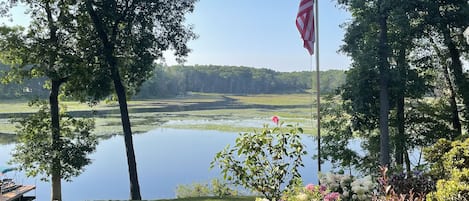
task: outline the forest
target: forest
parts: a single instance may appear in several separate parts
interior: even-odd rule
[[[258,94],[281,93],[302,93],[312,88],[316,88],[315,82],[312,82],[312,76],[315,76],[316,72],[305,71],[297,72],[279,72],[269,69],[262,69],[249,67],[227,66],[204,65],[186,66],[168,66],[156,65],[153,70],[151,77],[143,83],[141,87],[134,90],[132,98],[136,100],[141,99],[166,98],[185,94],[189,92],[216,93],[239,94]],[[16,82],[0,85],[0,98],[4,100],[39,98],[45,98],[49,95],[49,91],[45,88],[46,78],[41,78],[27,79],[20,82]],[[321,82],[321,94],[330,94],[335,93],[338,88],[345,83],[345,73],[341,70],[329,70],[320,72]],[[8,71],[8,67],[4,65],[0,65],[0,75]]]

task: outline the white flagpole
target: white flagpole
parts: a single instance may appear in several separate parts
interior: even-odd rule
[[[320,113],[320,81],[319,60],[319,21],[318,6],[319,8],[318,0],[315,0],[315,16],[314,20],[315,24],[314,26],[315,30],[315,37],[316,35],[315,44],[316,72],[316,79],[317,97],[316,95],[317,101],[317,141],[318,167],[318,172],[321,172],[321,141],[320,122],[321,118]],[[318,179],[319,181],[319,176]]]

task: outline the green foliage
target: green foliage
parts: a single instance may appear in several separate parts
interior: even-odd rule
[[[453,141],[449,141],[445,139],[440,139],[433,145],[424,149],[424,157],[426,161],[430,164],[430,172],[434,179],[447,179],[451,178],[452,170],[462,170],[465,168],[469,168],[469,149],[468,151],[469,143],[469,138],[463,141],[459,140]]]
[[[406,116],[405,122],[406,126],[405,130],[407,135],[406,144],[409,150],[420,147],[429,146],[437,142],[441,138],[454,139],[458,134],[448,126],[450,121],[451,113],[449,105],[445,98],[433,98],[435,99],[419,100],[411,100],[406,102],[407,106],[405,110]]]
[[[449,170],[446,170],[444,163],[443,157],[451,150],[451,141],[449,141],[443,138],[439,140],[433,145],[424,149],[424,157],[426,161],[430,164],[430,173],[436,180],[439,179],[449,178]]]
[[[328,96],[322,101],[321,106],[322,120],[321,124],[324,129],[324,134],[321,138],[321,148],[322,158],[331,162],[337,168],[351,168],[360,164],[360,158],[358,153],[349,146],[350,141],[356,137],[353,133],[353,122],[351,117],[348,113],[344,112],[344,108],[346,105],[341,104],[331,96]]]
[[[365,129],[355,117],[362,118],[362,114],[351,114],[344,111],[349,111],[350,105],[346,102],[341,104],[332,97],[323,99],[321,110],[322,114],[322,124],[325,133],[322,137],[322,159],[331,161],[336,168],[346,168],[358,170],[365,174],[371,174],[375,176],[378,157],[379,149],[379,136],[376,128],[372,129]],[[440,138],[444,137],[452,139],[456,136],[455,132],[449,128],[450,117],[451,117],[448,104],[445,100],[438,98],[432,98],[423,100],[415,100],[411,99],[405,102],[406,106],[405,111],[406,115],[405,124],[405,131],[406,137],[404,140],[408,152],[417,149],[433,144]],[[395,146],[399,139],[396,137],[397,133],[395,129],[391,129],[391,145]],[[357,143],[357,138],[362,140],[360,146],[363,152],[359,153],[350,146],[353,143]],[[390,126],[397,126],[397,120],[394,111],[390,116],[391,119]]]
[[[176,197],[179,198],[187,198],[204,197],[215,196],[220,198],[236,196],[239,194],[237,190],[233,187],[226,183],[217,179],[213,179],[210,184],[201,183],[197,183],[186,185],[178,185],[176,191]]]
[[[261,193],[268,199],[274,201],[278,201],[283,191],[282,189],[284,184],[288,186],[293,185],[295,180],[300,177],[298,169],[302,165],[302,156],[306,154],[304,146],[301,142],[300,134],[303,130],[299,127],[288,125],[283,128],[281,123],[280,126],[271,129],[266,124],[261,132],[247,133],[241,133],[236,140],[234,147],[227,146],[224,150],[216,154],[215,158],[211,165],[213,167],[218,164],[223,174],[224,178],[237,184],[254,191]]]
[[[458,200],[469,200],[469,168],[465,168],[461,170],[455,169],[451,170],[451,178],[448,180],[438,180],[436,188],[437,188],[437,192],[433,192],[427,195],[427,200],[431,201],[433,200],[437,201]]]
[[[303,186],[301,182],[299,182],[289,188],[282,196],[282,200],[285,201],[300,201],[321,200],[336,201],[340,199],[326,199],[326,197],[332,195],[332,193],[329,193],[325,186],[321,186],[317,185],[309,184],[307,186]],[[334,193],[336,198],[340,197],[338,193]]]
[[[162,58],[163,52],[170,49],[174,50],[174,54],[181,59],[190,53],[187,42],[196,38],[196,36],[191,27],[185,23],[186,18],[186,14],[193,11],[196,0],[179,0],[160,2],[136,1],[132,3],[121,1],[106,0],[104,3],[100,1],[88,0],[89,1],[78,2],[78,6],[87,13],[80,25],[84,28],[81,33],[88,37],[83,37],[82,48],[89,49],[89,53],[85,56],[91,61],[95,61],[97,74],[91,74],[98,81],[99,76],[103,76],[105,86],[110,86],[117,76],[121,79],[126,89],[126,93],[132,93],[138,90],[142,83],[150,77],[154,69],[154,62]],[[93,25],[90,29],[86,26]]]
[[[225,182],[221,181],[218,179],[214,179],[211,181],[212,193],[213,195],[221,198],[223,197],[232,196],[236,196],[239,194],[237,190],[233,189],[230,185]]]
[[[152,76],[144,83],[135,97],[138,98],[150,98],[171,96],[183,94],[187,92],[225,93],[236,94],[284,93],[299,92],[303,92],[314,87],[315,90],[315,85],[311,86],[311,77],[316,75],[310,72],[278,72],[268,69],[262,69],[246,67],[203,65],[198,65],[194,66],[174,66],[168,67],[160,66],[156,66]],[[345,74],[340,70],[329,70],[320,72],[321,76],[321,93],[326,94],[334,93],[336,89],[345,82]]]
[[[176,191],[176,197],[179,198],[185,198],[202,197],[206,197],[211,196],[210,188],[209,188],[208,184],[196,183],[192,184],[186,185],[178,185]]]
[[[91,163],[91,160],[86,156],[96,150],[97,141],[95,136],[90,133],[94,127],[94,121],[91,119],[86,119],[78,120],[68,115],[63,111],[60,116],[61,139],[59,147],[57,152],[53,151],[54,150],[51,138],[51,125],[50,110],[47,104],[42,101],[35,101],[30,105],[39,107],[38,112],[22,119],[16,119],[15,122],[19,123],[17,134],[18,136],[18,142],[12,155],[12,159],[11,163],[18,164],[19,170],[25,171],[27,176],[45,176],[41,179],[47,180],[47,176],[51,175],[52,171],[52,158],[56,157],[60,158],[61,177],[68,181],[82,173],[83,167]]]
[[[322,125],[324,129],[324,134],[321,140],[321,148],[322,150],[321,159],[330,161],[337,168],[347,169],[351,170],[354,169],[366,174],[375,174],[375,168],[378,164],[379,142],[379,136],[376,129],[362,129],[355,116],[363,114],[356,114],[352,115],[347,112],[343,112],[348,110],[350,106],[347,102],[342,104],[333,97],[329,97],[322,102],[321,111],[323,120]],[[350,144],[357,143],[357,138],[361,140],[360,146],[363,152],[359,153],[356,147],[352,147]]]
[[[224,93],[247,94],[303,92],[311,88],[315,89],[315,83],[311,84],[311,76],[315,76],[315,72],[278,72],[270,70],[246,67],[224,66],[176,66],[166,67],[158,65],[153,65],[154,68],[151,76],[138,88],[133,88],[129,89],[136,99],[142,99],[171,97],[189,92],[207,92]],[[85,68],[77,69],[81,77],[77,79],[70,79],[64,84],[66,90],[61,95],[64,100],[93,100],[95,101],[107,96],[110,92],[102,92],[112,88],[111,84],[102,69],[95,68],[91,72]],[[11,99],[41,97],[47,97],[48,91],[43,87],[45,84],[45,78],[35,78],[26,80],[20,83],[12,82],[5,85],[0,85],[0,98]],[[321,94],[334,94],[338,88],[345,83],[345,71],[337,70],[320,71],[321,87]],[[0,65],[0,78],[3,70],[5,72],[3,76],[6,80],[10,67]],[[88,84],[83,86],[81,83],[84,78],[87,78]]]
[[[469,138],[463,140],[449,141],[445,139],[441,139],[434,145],[425,149],[424,154],[425,159],[430,163],[431,167],[430,172],[435,179],[439,179],[437,183],[437,190],[427,196],[427,199],[432,200],[469,200],[469,194]]]
[[[156,200],[159,201],[254,201],[257,199],[254,197],[243,196],[239,197],[233,197],[223,198],[209,197],[205,197],[187,198],[170,199]]]

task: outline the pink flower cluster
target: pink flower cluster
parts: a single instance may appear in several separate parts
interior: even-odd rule
[[[318,189],[315,188],[317,187],[313,184],[307,184],[305,188],[310,191],[313,192],[316,190],[319,190],[320,193],[322,194],[326,192],[327,188],[328,187],[320,185],[318,188]]]
[[[334,192],[328,193],[327,191],[327,187],[325,186],[319,185],[321,186],[316,186],[313,184],[309,184],[304,187],[308,190],[308,191],[313,193],[319,191],[319,192],[323,197],[324,195],[324,201],[338,201],[340,197],[340,195],[338,192]]]
[[[324,201],[335,201],[339,200],[340,194],[337,192],[330,192],[332,193],[328,193],[324,198]]]

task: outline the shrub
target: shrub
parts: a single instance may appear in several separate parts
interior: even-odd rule
[[[405,172],[393,174],[390,176],[389,183],[393,188],[394,192],[398,194],[409,194],[407,193],[412,192],[415,194],[421,195],[425,195],[435,190],[435,183],[431,176],[420,171],[414,171],[410,173]]]
[[[213,195],[219,197],[234,196],[238,195],[238,191],[231,187],[230,186],[228,183],[221,181],[218,179],[214,179],[211,181],[212,193]]]
[[[427,200],[431,201],[434,200],[441,201],[452,200],[465,201],[469,200],[469,169],[465,168],[462,170],[458,170],[456,169],[451,173],[452,177],[448,180],[438,180],[437,185],[437,191],[431,193],[427,195]]]
[[[429,161],[431,165],[431,170],[433,174],[440,174],[433,177],[439,179],[436,186],[436,191],[427,195],[427,200],[469,200],[469,138],[462,141],[463,140],[458,140],[451,142],[444,139],[439,140],[436,144],[424,150],[424,155],[427,161]]]
[[[211,196],[210,190],[208,184],[198,183],[193,183],[195,184],[182,185],[178,185],[176,191],[176,197],[179,198],[198,197],[204,197]]]
[[[310,184],[306,185],[307,186],[296,185],[292,188],[291,189],[286,191],[282,197],[282,201],[310,201],[314,200],[335,201],[341,200],[341,198],[340,193],[336,192],[330,192],[330,191],[326,186],[322,186]]]
[[[394,186],[391,184],[387,174],[388,168],[385,166],[381,166],[380,169],[380,175],[378,179],[379,183],[379,191],[378,195],[374,196],[373,196],[372,200],[375,201],[423,201],[425,197],[425,193],[414,193],[412,188],[408,191],[402,193],[398,193],[394,190]]]
[[[232,196],[237,196],[239,193],[235,188],[224,182],[219,180],[220,179],[213,179],[210,184],[206,183],[196,183],[185,185],[178,185],[176,191],[176,197],[179,198],[183,198],[204,197],[215,196],[220,198]]]
[[[224,150],[216,154],[215,158],[211,165],[213,167],[218,164],[225,179],[233,182],[246,188],[260,193],[270,200],[275,201],[279,200],[283,191],[282,188],[286,185],[287,187],[293,184],[295,179],[300,177],[298,170],[299,166],[303,166],[301,157],[306,154],[304,146],[301,142],[301,138],[299,134],[303,132],[301,128],[294,126],[288,125],[284,128],[279,125],[272,129],[265,125],[261,132],[247,133],[240,134],[236,140],[234,147],[227,146]],[[273,118],[274,123],[278,123],[278,118]]]
[[[319,176],[321,184],[327,187],[330,191],[339,193],[341,200],[370,200],[377,185],[372,180],[371,176],[367,176],[359,179],[355,179],[355,178],[349,175],[341,174],[336,174],[329,173],[325,174],[320,174]]]

